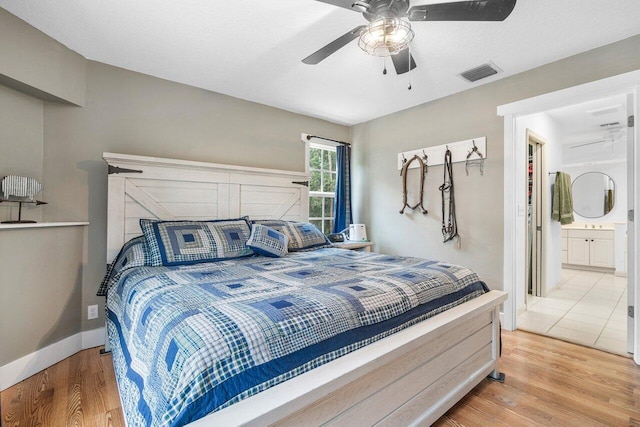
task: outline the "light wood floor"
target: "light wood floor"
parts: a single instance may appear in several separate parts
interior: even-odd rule
[[[598,426],[640,426],[640,368],[630,359],[520,331],[503,333],[503,353],[501,369],[506,375],[506,383],[502,384],[485,380],[437,422],[436,426]],[[100,356],[97,348],[83,351],[1,393],[1,427],[32,426],[124,426],[110,355]]]

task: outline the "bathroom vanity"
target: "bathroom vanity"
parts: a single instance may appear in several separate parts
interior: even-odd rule
[[[591,228],[587,227],[578,228],[578,224],[574,226],[562,228],[562,260],[563,264],[586,267],[591,267],[613,269],[615,268],[615,252],[614,248],[615,234],[615,228],[607,226],[603,227],[601,226]]]

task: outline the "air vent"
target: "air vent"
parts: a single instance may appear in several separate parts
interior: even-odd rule
[[[621,111],[623,107],[623,105],[619,104],[618,105],[610,106],[602,108],[591,110],[586,111],[587,113],[592,115],[592,116],[596,117],[604,115],[613,114],[617,113]]]
[[[600,124],[599,126],[602,128],[608,128],[617,127],[621,126],[621,123],[617,121],[616,122],[612,122]]]
[[[472,83],[493,75],[497,74],[501,71],[495,64],[491,63],[487,63],[466,71],[459,74],[459,76],[468,81]]]

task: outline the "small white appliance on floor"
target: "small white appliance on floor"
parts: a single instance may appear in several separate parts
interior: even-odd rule
[[[366,228],[364,224],[351,224],[349,227],[349,240],[352,241],[366,241],[367,237]]]

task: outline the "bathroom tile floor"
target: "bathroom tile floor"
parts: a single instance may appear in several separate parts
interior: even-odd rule
[[[557,287],[544,298],[529,296],[527,311],[518,316],[518,328],[523,330],[553,337],[617,354],[630,357],[626,351],[627,323],[626,311],[627,303],[627,283],[626,278],[604,273],[567,269],[563,269],[561,280]]]

